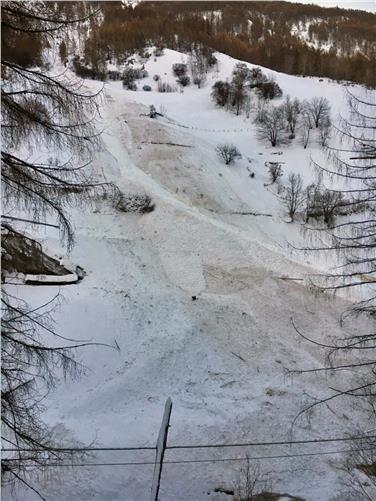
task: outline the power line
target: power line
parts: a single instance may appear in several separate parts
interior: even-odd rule
[[[278,459],[286,459],[300,457],[342,454],[346,453],[376,450],[376,447],[370,448],[348,449],[307,453],[301,453],[280,455],[260,456],[236,458],[222,458],[187,460],[168,460],[164,461],[164,464],[182,464],[205,463],[230,462],[238,461],[253,460]],[[146,465],[155,465],[155,461],[145,461],[143,462],[127,462],[105,463],[74,463],[70,464],[58,463],[48,463],[41,466],[45,467],[77,467],[100,466],[123,466]],[[29,459],[25,458],[21,458],[18,460],[23,461],[32,460],[32,458]],[[26,467],[31,467],[34,465],[26,465]]]
[[[328,438],[305,440],[301,440],[258,442],[239,443],[219,444],[207,444],[185,445],[167,445],[165,449],[172,449],[176,450],[181,449],[221,448],[249,447],[268,446],[291,445],[300,444],[298,445],[334,442],[351,441],[369,439],[376,439],[376,435],[362,435],[364,436],[346,437]],[[41,448],[37,449],[25,448],[2,448],[2,451],[7,452],[42,452],[46,451],[69,452],[73,452],[118,451],[156,450],[156,446],[142,447],[135,446],[133,447],[125,447],[88,447],[76,448],[72,447],[52,448],[45,449]]]
[[[1,450],[5,452],[85,452],[108,451],[131,451],[156,450],[156,446],[144,447],[139,447],[135,446],[135,447],[86,447],[78,448],[80,447],[72,448],[65,447],[57,448],[2,448]]]
[[[376,439],[376,434],[371,436],[345,437],[333,438],[329,438],[305,440],[285,441],[265,442],[255,442],[232,444],[214,444],[192,445],[177,445],[167,446],[166,449],[185,449],[208,448],[219,448],[250,447],[265,446],[284,445],[307,444],[325,443],[332,442],[337,442],[357,440],[368,439]]]

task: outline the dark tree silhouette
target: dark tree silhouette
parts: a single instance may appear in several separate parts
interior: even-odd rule
[[[80,81],[68,79],[66,74],[54,75],[43,66],[42,52],[51,37],[69,25],[85,20],[96,13],[94,5],[89,3],[5,1],[1,3],[2,49],[2,87],[1,92],[2,114],[2,169],[3,207],[16,208],[29,213],[35,222],[43,225],[46,215],[57,218],[63,242],[69,247],[73,245],[74,235],[67,211],[70,205],[89,201],[91,195],[110,189],[108,184],[94,180],[89,169],[92,150],[99,145],[99,136],[94,127],[99,95],[86,93]],[[13,294],[2,283],[2,442],[4,447],[17,449],[13,452],[2,453],[3,482],[19,480],[32,489],[26,474],[30,467],[42,468],[51,457],[57,460],[66,458],[66,454],[58,450],[51,431],[41,422],[42,400],[54,383],[56,371],[61,371],[66,375],[76,376],[81,369],[74,359],[72,349],[89,344],[61,337],[53,328],[51,316],[58,304],[57,298],[34,309]],[[53,160],[37,161],[40,151],[39,145],[43,145],[47,153],[65,159],[63,163]],[[9,224],[2,223],[2,232],[5,239],[13,234],[25,239]]]
[[[235,145],[229,144],[221,144],[216,147],[216,152],[219,157],[224,161],[226,165],[229,165],[234,162],[237,158],[241,158],[241,155],[239,151]]]
[[[343,324],[349,316],[364,315],[374,321],[376,314],[376,221],[374,216],[376,208],[376,105],[373,93],[360,97],[347,90],[350,118],[343,118],[335,129],[342,139],[343,148],[327,147],[328,157],[332,161],[325,165],[315,164],[323,176],[333,177],[346,182],[345,187],[337,190],[325,190],[334,197],[341,197],[340,205],[350,215],[346,221],[333,224],[328,228],[309,230],[315,244],[304,249],[308,252],[331,253],[337,258],[338,264],[334,272],[325,274],[319,274],[312,277],[313,286],[320,291],[334,293],[340,290],[361,289],[363,299],[356,303],[340,317]],[[376,332],[374,328],[363,332],[359,329],[336,341],[324,343],[319,343],[311,339],[294,323],[295,330],[304,338],[321,347],[329,349],[328,366],[315,369],[304,369],[296,372],[340,371],[349,370],[355,375],[358,383],[348,387],[333,389],[327,398],[316,400],[302,410],[301,414],[320,404],[329,402],[338,397],[347,397],[364,401],[370,408],[374,419],[376,412],[374,401],[376,394]],[[347,360],[346,364],[336,364],[333,358],[335,354],[344,355]]]

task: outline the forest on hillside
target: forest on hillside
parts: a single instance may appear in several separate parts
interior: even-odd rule
[[[99,3],[103,15],[92,20],[85,46],[85,62],[99,74],[106,61],[121,63],[136,50],[151,44],[183,51],[190,51],[199,44],[208,49],[218,51],[239,59],[290,74],[309,76],[318,76],[364,84],[373,89],[376,85],[376,15],[361,11],[282,2],[141,2],[132,7],[118,1]]]

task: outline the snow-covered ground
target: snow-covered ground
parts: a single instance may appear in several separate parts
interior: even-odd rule
[[[367,429],[366,416],[354,402],[336,402],[331,408],[321,407],[292,426],[293,419],[311,398],[327,395],[327,386],[341,387],[351,382],[351,375],[286,378],[285,369],[312,368],[322,365],[324,352],[301,338],[292,327],[292,319],[302,332],[319,342],[345,335],[339,325],[339,314],[350,306],[349,297],[332,300],[312,294],[302,280],[312,271],[329,265],[311,255],[291,254],[286,242],[304,242],[298,224],[289,224],[284,210],[275,194],[263,184],[268,183],[265,161],[282,160],[285,179],[289,171],[301,172],[306,183],[315,178],[309,156],[323,162],[324,157],[314,141],[306,151],[298,143],[274,149],[257,140],[252,120],[216,108],[210,99],[211,83],[230,76],[235,60],[219,54],[219,70],[210,74],[202,90],[193,86],[172,94],[123,90],[120,82],[106,84],[102,109],[103,147],[94,162],[94,168],[104,172],[108,180],[116,182],[125,193],[149,193],[157,208],[145,215],[118,212],[108,201],[98,201],[94,208],[72,212],[77,242],[69,259],[85,268],[87,275],[80,283],[61,288],[64,301],[55,316],[57,330],[61,335],[119,346],[119,350],[104,347],[86,348],[77,354],[88,369],[79,381],[61,381],[48,398],[45,419],[66,440],[109,447],[155,445],[166,398],[172,397],[173,407],[168,441],[169,445],[283,440],[298,439],[344,436],[362,422]],[[324,446],[262,447],[250,449],[167,451],[159,495],[163,501],[229,499],[227,495],[213,492],[216,487],[232,487],[242,462],[168,464],[168,461],[214,458],[236,458],[290,455],[345,448],[334,444]],[[153,464],[49,468],[48,475],[31,479],[48,500],[140,501],[149,499]],[[343,454],[255,460],[263,472],[270,472],[273,492],[285,492],[312,501],[328,500],[340,490],[339,466]],[[274,76],[286,95],[302,99],[325,95],[331,102],[333,116],[345,110],[344,88],[339,84],[314,78],[301,78],[264,70]],[[145,63],[150,76],[140,82],[157,87],[152,74],[160,74],[163,80],[174,81],[170,66],[186,57],[168,49],[163,57]],[[104,463],[154,462],[154,451],[124,452],[93,453],[85,462]],[[18,293],[36,305],[56,294],[59,288],[16,285]],[[220,162],[214,150],[217,143],[234,142],[244,157],[229,168]],[[61,253],[58,236],[51,232],[41,236],[49,250]],[[150,103],[163,110],[165,117],[153,120],[146,117]],[[36,500],[32,491],[17,490],[18,500]],[[349,333],[359,323],[345,326]],[[239,215],[234,212],[252,212],[256,215]]]

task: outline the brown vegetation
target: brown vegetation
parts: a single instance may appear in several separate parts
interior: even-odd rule
[[[376,87],[376,74],[374,70],[376,62],[376,15],[365,12],[281,2],[142,2],[131,8],[119,2],[101,2],[103,13],[103,23],[95,26],[86,44],[87,64],[98,65],[98,57],[110,60],[124,61],[131,53],[150,44],[160,47],[164,46],[181,51],[190,51],[197,45],[222,52],[236,58],[290,74],[321,76],[361,83],[371,87]],[[307,32],[307,40],[303,40],[300,35],[303,29]],[[322,48],[323,44],[330,45],[330,50]]]

